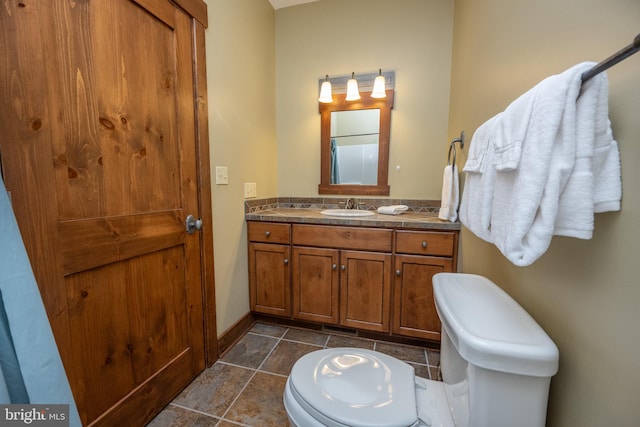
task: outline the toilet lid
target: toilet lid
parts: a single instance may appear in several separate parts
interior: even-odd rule
[[[370,350],[351,348],[337,348],[316,351],[305,355],[296,362],[291,372],[290,381],[293,394],[297,401],[310,413],[328,426],[376,427],[399,426],[412,426],[417,423],[417,414],[413,368],[407,364],[387,355]]]

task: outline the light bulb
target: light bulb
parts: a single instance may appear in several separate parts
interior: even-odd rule
[[[375,78],[373,88],[371,95],[372,98],[385,98],[386,96],[385,85],[385,78],[382,74],[380,68],[379,73],[379,75]]]
[[[326,75],[325,80],[322,84],[321,87],[319,99],[319,102],[324,103],[329,103],[333,102],[331,82],[329,80],[328,75]]]
[[[361,97],[359,93],[358,84],[356,79],[355,78],[354,73],[352,73],[352,78],[348,80],[347,85],[347,94],[345,99],[346,101],[350,101],[359,100]]]

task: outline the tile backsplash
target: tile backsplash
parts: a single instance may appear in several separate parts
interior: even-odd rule
[[[346,197],[278,197],[276,198],[253,199],[245,200],[245,214],[252,213],[279,208],[336,209],[343,208]],[[353,197],[359,204],[359,209],[368,210],[377,210],[378,207],[392,205],[407,205],[412,212],[437,213],[441,204],[440,200],[387,199],[363,198]]]

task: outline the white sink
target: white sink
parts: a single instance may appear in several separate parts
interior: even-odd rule
[[[360,217],[373,216],[375,213],[371,211],[364,210],[350,209],[330,209],[321,211],[321,214],[329,216],[344,217]]]

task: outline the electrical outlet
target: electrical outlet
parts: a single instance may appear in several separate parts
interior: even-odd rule
[[[244,183],[244,197],[247,198],[253,198],[257,197],[257,188],[256,183]]]
[[[215,180],[217,185],[228,185],[228,167],[216,166],[215,170],[216,172]]]

